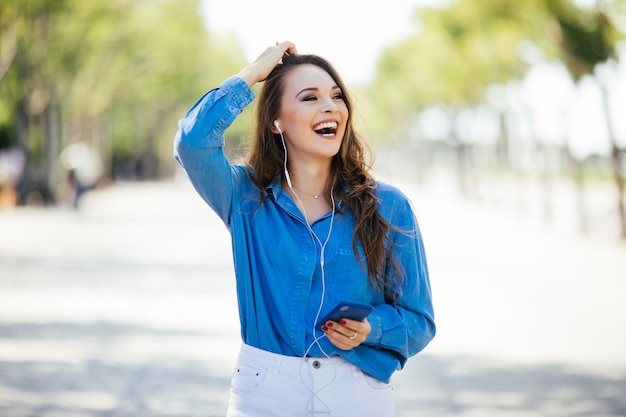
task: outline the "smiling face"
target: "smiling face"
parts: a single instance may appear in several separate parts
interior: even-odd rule
[[[302,159],[320,158],[327,159],[331,158],[338,153],[345,132],[349,114],[341,89],[329,74],[317,65],[305,64],[297,67],[290,71],[284,78],[284,88],[281,100],[280,110],[277,118],[284,133],[291,158]]]

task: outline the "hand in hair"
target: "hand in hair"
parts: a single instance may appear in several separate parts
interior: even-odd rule
[[[237,75],[240,77],[251,87],[258,82],[264,81],[272,70],[277,65],[284,56],[292,55],[297,53],[295,44],[289,41],[285,41],[274,46],[269,47],[252,63],[240,71]]]

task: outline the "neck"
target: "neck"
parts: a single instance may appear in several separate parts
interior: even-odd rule
[[[328,171],[315,171],[299,169],[297,172],[290,172],[291,179],[293,187],[299,192],[317,199],[321,196],[325,194],[330,175]]]

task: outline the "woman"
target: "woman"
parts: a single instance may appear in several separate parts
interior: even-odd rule
[[[284,42],[268,48],[253,63],[203,96],[180,122],[175,141],[175,156],[188,174],[197,191],[219,215],[231,232],[243,344],[233,376],[228,416],[395,416],[395,408],[390,380],[393,373],[427,345],[435,333],[428,272],[420,231],[409,200],[396,188],[373,180],[366,167],[363,146],[352,125],[352,106],[343,82],[330,64],[318,56],[298,55],[294,43]],[[246,165],[231,165],[223,152],[225,130],[255,97],[250,87],[264,80],[256,113],[256,129]],[[373,306],[373,311],[363,320],[340,317],[330,321],[322,318],[340,302],[351,302]]]

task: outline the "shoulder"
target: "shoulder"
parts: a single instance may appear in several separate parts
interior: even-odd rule
[[[408,196],[398,187],[389,183],[380,180],[376,180],[376,193],[377,197],[381,199],[381,205],[386,205],[387,202],[409,202]]]
[[[253,186],[254,180],[254,171],[252,166],[246,164],[240,163],[235,164],[231,165],[232,173],[233,171],[234,181],[245,184],[247,186]]]
[[[377,180],[376,196],[379,198],[379,211],[383,217],[392,224],[397,224],[409,225],[417,222],[413,205],[410,199],[405,192],[398,187],[383,181]]]
[[[264,190],[260,189],[255,176],[254,167],[248,164],[239,163],[231,165],[234,181],[242,193],[242,196],[247,198],[254,194],[255,201],[258,200],[258,193],[267,195],[268,190],[276,186],[276,183],[269,184]]]

